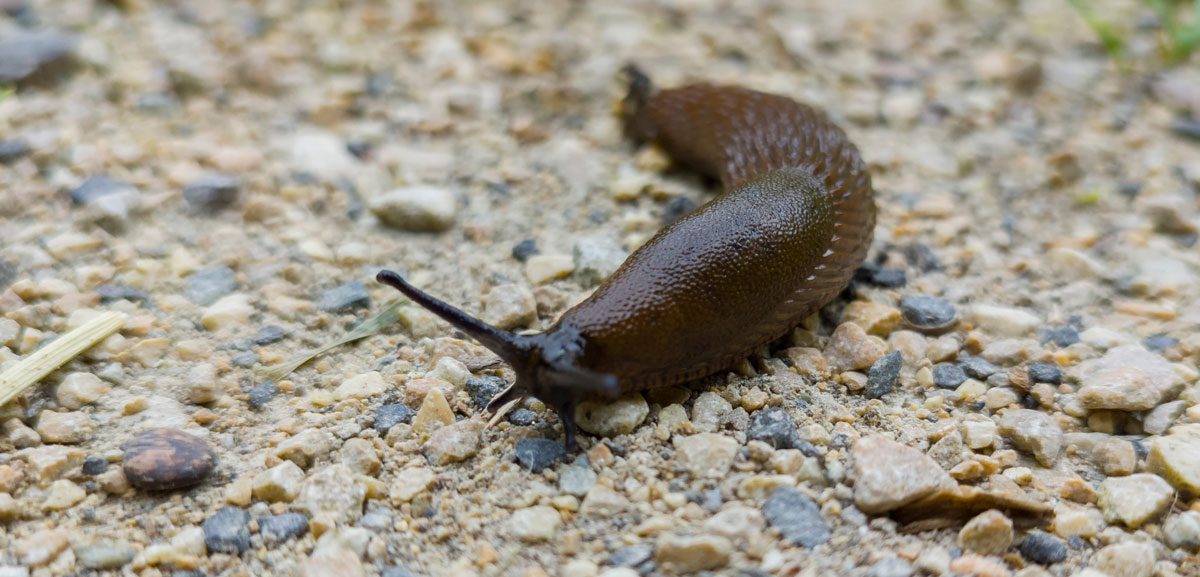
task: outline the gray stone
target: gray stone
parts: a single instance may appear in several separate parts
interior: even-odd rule
[[[307,517],[300,513],[285,513],[258,519],[259,533],[267,543],[277,543],[300,537],[307,533],[309,526]]]
[[[398,424],[411,422],[416,413],[415,411],[403,403],[394,403],[380,406],[376,411],[375,416],[374,428],[378,431],[381,436],[385,436],[392,427]]]
[[[1011,409],[1004,412],[998,422],[1000,433],[1014,443],[1019,448],[1032,454],[1043,467],[1052,467],[1057,459],[1063,445],[1063,432],[1056,420],[1051,416],[1036,410],[1022,409]]]
[[[343,313],[370,306],[370,295],[364,284],[359,281],[354,281],[322,292],[315,303],[320,310],[333,313]]]
[[[933,367],[933,378],[935,386],[944,389],[955,389],[967,379],[967,375],[960,365],[952,363],[939,363]]]
[[[50,74],[58,67],[72,59],[77,43],[76,36],[49,30],[26,30],[16,29],[0,37],[0,83],[18,83],[35,80],[44,74]]]
[[[113,542],[97,542],[75,547],[74,552],[78,563],[87,569],[100,570],[111,570],[118,569],[131,562],[135,555],[134,549],[125,543]]]
[[[594,286],[617,270],[627,257],[627,253],[616,240],[606,236],[580,238],[574,245],[573,256],[575,267],[575,275],[584,286]]]
[[[237,177],[221,174],[211,173],[203,175],[188,183],[183,190],[183,195],[188,206],[194,210],[205,213],[215,213],[232,206],[238,199],[242,182]]]
[[[747,439],[762,441],[777,449],[788,449],[793,448],[797,433],[795,422],[785,409],[773,407],[757,411],[751,418],[747,433]]]
[[[188,276],[186,282],[185,296],[194,303],[201,306],[211,305],[221,298],[234,292],[238,287],[234,271],[226,266],[216,266],[196,271]]]
[[[867,384],[863,394],[868,398],[877,399],[892,391],[899,375],[903,362],[903,356],[898,350],[878,359],[869,369]]]
[[[577,462],[561,470],[559,476],[559,488],[563,493],[583,497],[594,486],[598,478],[597,473],[584,461],[582,462]]]
[[[937,332],[947,329],[957,322],[957,311],[951,304],[943,299],[922,295],[912,295],[901,298],[900,307],[903,318],[909,325],[922,332]]]
[[[250,534],[248,526],[250,519],[249,513],[237,507],[228,506],[221,509],[205,520],[202,526],[205,544],[210,552],[217,552],[239,554],[250,547]]]
[[[764,503],[762,509],[764,517],[769,524],[779,530],[784,539],[793,544],[809,548],[815,547],[829,541],[831,534],[828,524],[821,515],[819,506],[809,497],[795,488],[787,487],[780,487],[773,492]]]
[[[557,441],[543,438],[531,438],[518,441],[515,448],[516,458],[519,464],[534,473],[539,473],[545,469],[563,460],[566,454],[564,446]]]
[[[1030,533],[1022,542],[1018,548],[1025,559],[1039,564],[1048,565],[1060,562],[1066,559],[1068,552],[1066,544],[1060,539],[1044,532],[1036,531]]]

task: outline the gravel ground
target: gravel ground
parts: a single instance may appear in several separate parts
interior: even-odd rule
[[[627,577],[670,574],[903,577],[913,575],[1136,577],[1200,575],[1200,332],[1198,226],[1200,77],[1193,66],[1113,65],[1065,1],[960,2],[538,2],[198,2],[1,0],[0,99],[0,369],[107,309],[128,314],[124,328],[0,411],[0,575],[199,575]],[[581,410],[581,451],[564,456],[553,412],[532,401],[487,430],[481,407],[512,372],[424,311],[405,306],[387,332],[332,351],[277,382],[255,373],[333,339],[396,297],[371,279],[381,266],[406,271],[415,284],[505,327],[543,329],[663,224],[711,198],[708,185],[623,142],[613,115],[620,65],[635,60],[663,85],[710,79],[786,94],[825,107],[861,147],[879,190],[880,221],[871,259],[849,294],[733,373]],[[1121,3],[1112,14],[1134,22],[1144,15]],[[1132,51],[1144,55],[1154,47],[1139,32]]]

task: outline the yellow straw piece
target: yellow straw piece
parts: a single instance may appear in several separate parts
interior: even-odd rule
[[[125,322],[126,314],[114,311],[106,311],[82,325],[59,337],[20,361],[0,375],[0,408],[24,390],[118,330]]]

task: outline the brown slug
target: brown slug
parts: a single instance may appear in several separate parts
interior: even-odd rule
[[[625,132],[635,143],[656,143],[676,162],[722,182],[723,192],[705,205],[662,229],[635,252],[583,302],[563,313],[555,326],[539,334],[518,335],[493,327],[417,289],[390,270],[378,273],[377,280],[393,287],[494,351],[516,371],[516,381],[487,407],[492,410],[530,394],[555,409],[563,423],[567,448],[573,446],[575,404],[588,398],[614,398],[622,393],[684,382],[727,369],[767,343],[782,336],[835,297],[845,287],[865,257],[874,231],[875,209],[870,176],[854,144],[822,112],[788,98],[735,87],[700,84],[655,91],[646,75],[628,66],[629,90],[620,107]]]

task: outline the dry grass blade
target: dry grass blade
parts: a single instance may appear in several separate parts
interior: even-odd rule
[[[301,354],[279,365],[259,370],[256,374],[259,378],[271,381],[279,381],[313,358],[341,345],[377,334],[387,327],[400,321],[399,309],[407,301],[396,301],[387,305],[375,315],[365,320],[341,337],[312,350]]]
[[[125,322],[126,314],[108,310],[73,330],[61,336],[23,359],[0,375],[0,407],[17,396],[24,390],[118,330]]]

